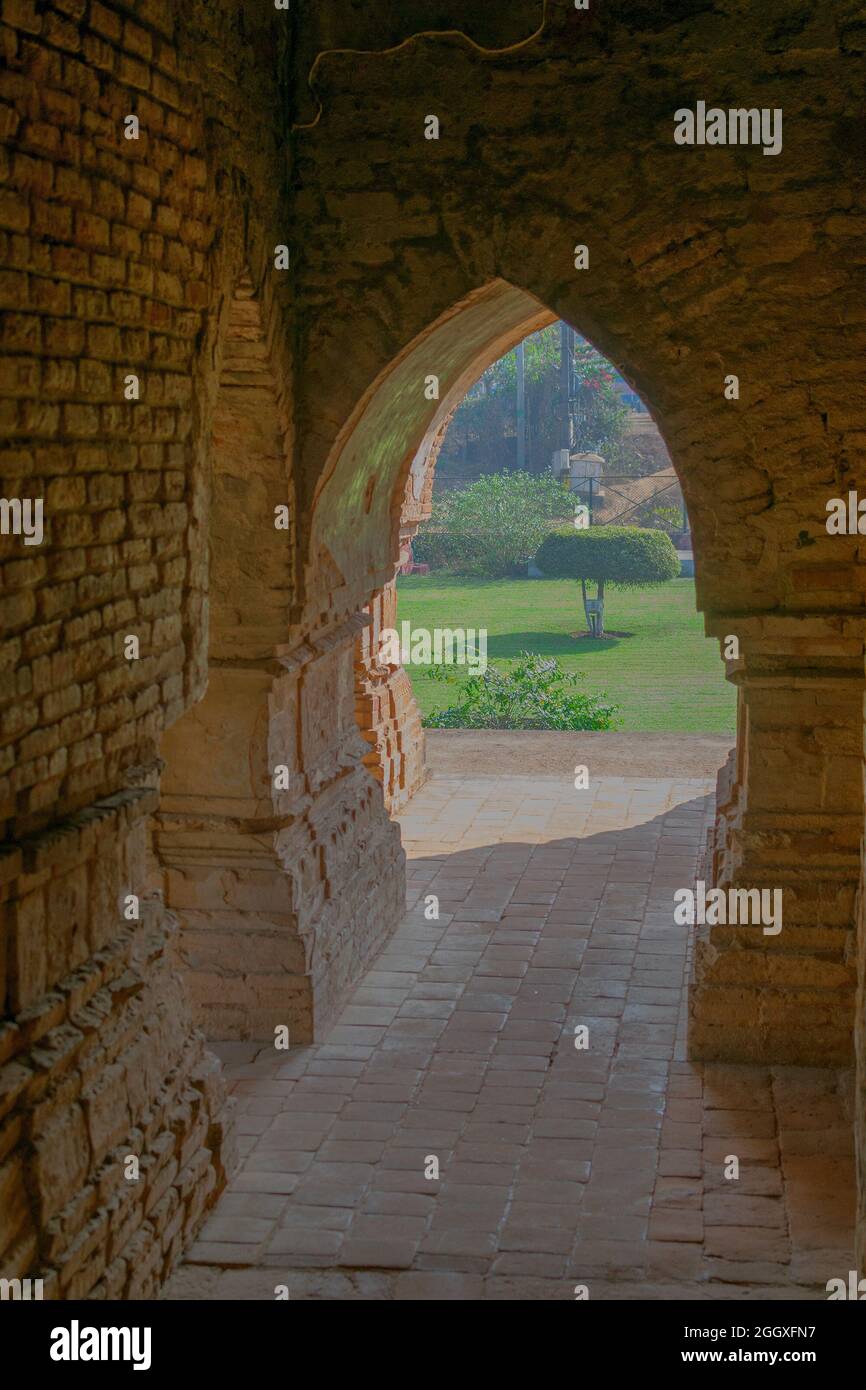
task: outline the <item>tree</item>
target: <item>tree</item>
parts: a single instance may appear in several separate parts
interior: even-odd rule
[[[537,566],[549,577],[568,578],[580,581],[587,624],[593,636],[604,636],[604,593],[606,584],[627,588],[652,587],[677,577],[680,571],[679,559],[668,535],[662,531],[625,526],[593,527],[582,529],[572,526],[550,532],[539,547],[536,558]],[[587,594],[587,581],[597,585],[597,597],[591,600]]]
[[[574,501],[550,473],[539,476],[524,472],[508,471],[485,475],[466,488],[446,492],[434,500],[431,521],[421,528],[413,545],[413,553],[418,561],[446,567],[459,574],[495,578],[523,572],[553,521],[563,521],[573,514]]]
[[[574,436],[572,448],[576,452],[596,452],[606,459],[621,441],[629,413],[615,388],[615,376],[609,363],[590,343],[578,337],[575,342],[572,357],[574,379],[577,383],[576,412],[574,419]]]
[[[492,364],[468,391],[451,421],[437,464],[437,484],[451,485],[471,476],[500,470],[516,460],[516,351],[511,351]],[[560,394],[560,324],[555,324],[525,338],[527,470],[535,474],[550,470],[553,451],[559,447],[559,423],[564,407]],[[573,356],[574,374],[580,388],[573,449],[582,452],[599,452],[606,458],[620,456],[628,414],[615,387],[616,376],[610,363],[587,341],[577,336]]]

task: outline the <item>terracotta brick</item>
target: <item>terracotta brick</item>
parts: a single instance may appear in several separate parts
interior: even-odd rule
[[[373,1156],[376,1146],[432,1132],[452,1160],[451,1185],[562,1213],[588,1199],[589,1264],[694,1279],[694,1250],[665,1256],[659,1246],[697,1243],[697,1207],[663,1203],[669,1182],[707,1172],[711,1273],[808,1269],[808,1202],[754,1176],[814,1156],[846,1162],[849,1121],[784,1102],[777,1067],[850,1067],[864,959],[861,886],[864,564],[859,537],[828,535],[824,508],[840,477],[855,487],[862,448],[862,219],[847,134],[831,114],[860,100],[860,72],[811,37],[805,76],[799,42],[757,6],[741,19],[737,59],[711,34],[706,62],[720,88],[787,113],[784,156],[677,148],[658,94],[692,72],[689,32],[631,14],[610,22],[611,65],[576,57],[572,7],[531,3],[453,8],[452,37],[430,34],[424,5],[352,7],[336,18],[311,15],[289,53],[280,12],[213,0],[190,25],[167,0],[46,5],[3,0],[8,62],[0,73],[0,341],[4,478],[47,503],[45,543],[33,556],[3,537],[0,818],[27,866],[3,887],[11,1147],[44,1229],[19,1228],[17,1175],[9,1188],[15,1269],[51,1249],[50,1285],[64,1296],[150,1297],[212,1207],[232,1159],[220,1088],[193,1023],[227,1038],[314,1045],[378,952],[383,976],[458,987],[456,993],[359,1001],[320,1062],[411,1061],[419,1082],[364,1076],[358,1092],[292,1085],[283,1115],[261,1094],[240,1115],[252,1155],[317,1154],[295,1171],[249,1167],[293,1201],[296,1187],[354,1210],[365,1194],[429,1200],[422,1174]],[[430,509],[435,463],[451,409],[485,365],[561,314],[592,334],[654,406],[687,492],[698,557],[697,602],[713,637],[738,632],[739,746],[719,778],[706,858],[698,867],[696,787],[636,798],[618,832],[635,832],[674,810],[648,916],[643,861],[601,852],[622,806],[595,804],[596,853],[569,879],[548,841],[586,841],[573,803],[509,805],[509,843],[549,850],[496,895],[471,858],[496,841],[501,808],[424,803],[427,869],[461,853],[472,872],[443,874],[439,923],[414,915],[398,950],[387,941],[405,911],[405,851],[391,813],[407,811],[406,846],[413,847],[426,782],[425,738],[406,671],[378,661],[377,635],[396,618],[395,568]],[[407,1270],[418,1254],[407,1236],[347,1239],[351,1288],[371,1263],[389,1290],[469,1289],[497,1257],[496,1280],[559,1281],[571,1225],[534,1248],[493,1251],[487,1232],[458,1225],[423,1257],[468,1264]],[[673,944],[659,915],[684,872],[724,887],[782,886],[784,931],[718,924]],[[674,1086],[687,1047],[691,1059],[775,1069],[710,1096],[699,1122],[695,1091]],[[259,1257],[257,1217],[233,1212],[194,1256],[239,1267]],[[558,1036],[575,1004],[593,1024],[595,1070],[574,1082]],[[417,110],[435,70],[443,138],[427,142]],[[119,1189],[105,1174],[135,1151],[149,1182]],[[695,942],[687,1042],[676,1030],[687,948]],[[856,53],[844,0],[828,0],[822,19]],[[739,1204],[716,1181],[729,1152],[744,1162]],[[617,1181],[621,1190],[620,1241],[596,1236]],[[297,1255],[324,1266],[338,1255],[331,1231]],[[794,1217],[790,1249],[768,1222],[785,1198]],[[443,379],[438,403],[418,389],[434,362]],[[591,245],[591,271],[573,270],[578,235]],[[123,889],[140,897],[141,921],[121,917]],[[291,271],[273,269],[274,243],[287,240]],[[727,370],[739,372],[742,400],[724,400]],[[124,660],[125,633],[141,637],[141,660]],[[140,376],[141,400],[123,398],[127,375]],[[140,139],[124,139],[127,114],[140,117]],[[275,1144],[303,1116],[292,1151]],[[318,1157],[327,1141],[359,1151]]]

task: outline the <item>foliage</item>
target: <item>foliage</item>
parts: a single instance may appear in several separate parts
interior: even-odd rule
[[[429,714],[422,723],[429,728],[572,730],[605,730],[615,726],[617,709],[603,694],[589,694],[579,688],[585,680],[584,676],[565,672],[557,660],[523,652],[516,663],[504,670],[490,665],[483,674],[469,677],[458,691],[458,703],[446,709]],[[434,667],[431,671],[435,679],[456,680],[455,667]]]
[[[550,473],[539,475],[513,471],[485,475],[467,487],[444,493],[434,500],[431,521],[421,528],[413,543],[413,554],[417,562],[430,564],[431,568],[445,567],[464,575],[495,578],[523,572],[553,521],[561,521],[573,514],[574,505],[569,495]]]
[[[702,615],[696,611],[694,578],[677,578],[667,584],[643,589],[612,589],[606,603],[610,627],[632,634],[627,638],[610,637],[603,643],[589,636],[574,637],[576,585],[573,580],[538,579],[470,580],[445,574],[402,576],[397,580],[398,618],[432,631],[438,626],[487,629],[487,659],[501,669],[529,650],[546,657],[556,657],[566,672],[584,671],[591,689],[602,689],[622,709],[625,730],[684,731],[733,735],[736,716],[736,687],[725,679],[717,641],[706,637]],[[428,675],[430,666],[413,664],[406,668],[422,715],[441,708],[451,691]]]
[[[445,509],[442,505],[443,498],[434,499],[431,519],[422,525],[412,540],[412,558],[415,563],[428,565],[432,571],[439,572],[452,568],[451,563],[455,556],[455,548],[450,535],[444,524]]]
[[[436,468],[439,484],[501,469],[505,461],[516,461],[516,401],[517,355],[515,349],[492,364],[472,386],[453,416]],[[531,473],[549,471],[553,452],[559,447],[563,408],[560,379],[560,325],[556,323],[524,339],[526,424],[526,465]],[[589,343],[577,337],[572,365],[581,390],[574,451],[599,452],[607,459],[615,458],[624,471],[634,471],[625,461],[624,432],[628,414],[615,387],[615,375],[608,361]]]
[[[576,339],[573,355],[572,369],[577,386],[577,411],[574,424],[575,434],[573,448],[575,452],[596,452],[607,459],[613,447],[622,438],[629,410],[623,405],[614,385],[614,375],[607,361],[586,340]]]
[[[605,612],[604,601],[606,584],[627,588],[657,585],[678,577],[680,570],[679,558],[666,531],[629,526],[601,526],[582,528],[560,528],[549,533],[539,548],[536,561],[542,572],[554,578],[568,578],[580,581],[588,630],[596,637],[605,636]],[[586,587],[588,581],[597,583],[597,596],[590,600]]]
[[[550,531],[539,548],[535,561],[544,574],[552,578],[566,578],[624,587],[641,587],[659,584],[678,577],[680,570],[679,559],[668,535],[661,530],[624,526],[600,526],[581,529],[573,527]]]
[[[638,524],[643,527],[664,531],[669,535],[682,533],[682,508],[675,505],[659,503],[654,503],[638,510],[636,517]]]

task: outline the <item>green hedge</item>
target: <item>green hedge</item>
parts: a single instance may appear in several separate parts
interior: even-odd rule
[[[679,557],[667,534],[659,530],[621,526],[571,527],[557,529],[548,534],[537,551],[536,562],[539,569],[548,577],[609,583],[621,587],[640,587],[663,583],[678,576],[680,572]]]
[[[585,676],[564,671],[557,659],[523,652],[515,663],[503,669],[490,666],[482,674],[469,677],[458,690],[457,702],[446,709],[432,712],[422,721],[426,728],[553,730],[608,730],[619,724],[618,709],[603,692],[587,692],[584,687]],[[429,674],[453,684],[458,678],[457,667],[432,667]]]

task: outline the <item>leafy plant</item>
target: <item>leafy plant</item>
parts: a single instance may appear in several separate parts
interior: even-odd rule
[[[431,521],[421,528],[413,543],[414,558],[433,567],[446,567],[459,574],[478,577],[499,578],[523,572],[553,521],[561,521],[573,515],[574,501],[551,474],[535,475],[524,472],[509,471],[485,475],[467,487],[445,493],[434,500]]]
[[[469,390],[453,416],[436,468],[439,485],[456,483],[458,479],[501,469],[504,461],[517,463],[517,424],[516,407],[517,355],[514,349],[489,366]],[[561,423],[566,403],[562,400],[560,324],[556,323],[524,339],[526,428],[526,462],[528,470],[537,474],[549,471],[552,452],[559,447]],[[608,461],[619,458],[626,446],[625,432],[628,413],[616,388],[616,374],[610,363],[589,342],[577,336],[572,357],[573,375],[579,389],[573,450],[601,453]]]
[[[680,561],[668,535],[660,530],[624,526],[590,527],[582,529],[572,526],[551,531],[539,547],[536,562],[545,575],[554,578],[569,578],[580,581],[587,624],[593,635],[602,636],[604,632],[604,592],[606,582],[625,589],[654,586],[677,577],[680,572]],[[597,584],[597,598],[589,599],[586,587],[588,581]]]
[[[576,730],[603,730],[613,728],[618,722],[618,710],[603,693],[589,694],[581,688],[585,677],[566,673],[556,659],[524,652],[512,667],[504,669],[489,666],[484,673],[466,679],[458,692],[458,702],[445,710],[432,712],[423,722],[428,728]],[[432,667],[428,673],[451,684],[460,678],[454,667]]]
[[[614,386],[615,378],[609,364],[590,343],[577,338],[572,356],[572,369],[577,388],[573,450],[580,452],[597,452],[606,458],[615,444],[621,440],[629,414]]]

